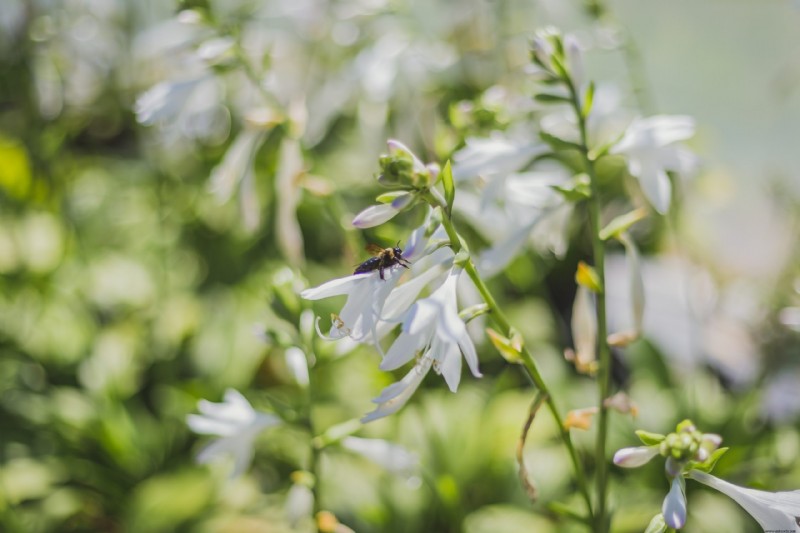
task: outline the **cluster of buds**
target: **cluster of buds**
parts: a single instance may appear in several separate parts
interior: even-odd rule
[[[614,456],[614,463],[619,466],[630,468],[641,466],[657,455],[665,457],[665,472],[671,480],[671,488],[662,505],[662,512],[653,519],[660,527],[650,527],[647,531],[661,531],[668,527],[679,529],[685,524],[686,516],[685,481],[684,476],[696,471],[709,473],[717,461],[728,449],[719,447],[722,439],[719,435],[710,433],[701,433],[690,420],[685,420],[677,425],[675,432],[666,435],[647,432],[640,430],[635,432],[645,446],[619,449]]]
[[[379,203],[365,209],[354,218],[353,225],[359,228],[365,228],[377,226],[389,220],[401,212],[414,206],[421,195],[429,191],[439,178],[440,170],[438,164],[434,163],[425,164],[404,145],[398,141],[388,140],[388,153],[380,156],[379,160],[381,171],[377,178],[380,185],[397,190],[383,194],[376,199]]]
[[[564,36],[555,28],[546,28],[537,32],[531,43],[531,60],[541,71],[544,75],[546,80],[560,80],[571,79],[575,81],[576,85],[580,85],[583,72],[583,64],[581,48],[576,38],[568,34]]]

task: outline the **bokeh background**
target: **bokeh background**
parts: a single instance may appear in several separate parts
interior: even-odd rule
[[[800,8],[790,1],[707,0],[582,2],[574,1],[273,0],[247,1],[1,0],[0,16],[0,530],[14,532],[77,531],[308,531],[307,520],[291,524],[286,499],[294,471],[308,467],[310,430],[303,420],[307,394],[294,382],[283,358],[286,347],[301,341],[316,347],[311,393],[314,434],[368,412],[371,398],[397,377],[377,370],[377,354],[364,348],[346,354],[309,336],[297,290],[350,272],[368,242],[392,243],[406,237],[419,212],[366,232],[353,231],[348,221],[380,191],[372,178],[386,138],[400,138],[428,160],[445,160],[470,136],[514,122],[504,103],[534,93],[526,72],[528,40],[536,28],[551,24],[575,33],[586,47],[589,76],[615,85],[626,105],[646,113],[690,114],[698,124],[691,146],[703,162],[697,177],[684,181],[674,214],[648,223],[636,237],[643,251],[648,304],[644,338],[618,354],[617,382],[639,405],[640,419],[613,418],[610,449],[634,444],[634,428],[665,432],[687,416],[732,447],[715,472],[736,483],[774,490],[800,489],[800,393],[800,190],[798,128],[800,117]],[[319,467],[319,504],[357,532],[569,531],[547,501],[577,502],[567,459],[548,416],[537,417],[524,455],[542,498],[532,506],[518,482],[514,452],[531,397],[526,380],[480,341],[483,380],[465,378],[457,395],[431,377],[401,414],[366,426],[359,435],[392,440],[419,455],[418,470],[393,474],[335,445],[322,451]],[[588,254],[585,238],[575,231],[563,259],[530,249],[491,282],[567,410],[592,404],[594,385],[564,364],[575,263]],[[239,389],[261,410],[278,412],[287,423],[261,435],[251,472],[234,482],[192,460],[202,443],[184,424],[199,398],[218,400],[227,386]],[[635,472],[614,470],[615,531],[640,531],[659,507],[668,483],[655,463]],[[691,531],[758,531],[757,527],[730,499],[689,484]],[[612,326],[625,324],[625,259],[612,253],[609,262]],[[574,434],[591,470],[592,432]],[[342,302],[323,302],[314,309],[324,318]]]

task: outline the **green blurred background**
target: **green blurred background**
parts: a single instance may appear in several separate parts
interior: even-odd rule
[[[244,1],[2,0],[0,15],[0,530],[12,532],[81,531],[293,531],[284,511],[291,472],[308,467],[310,430],[302,423],[305,393],[294,383],[282,357],[285,347],[303,342],[317,347],[312,390],[315,433],[364,414],[379,390],[398,377],[377,370],[377,354],[363,347],[344,357],[300,328],[298,289],[349,273],[366,243],[402,240],[421,215],[415,212],[362,235],[346,223],[379,192],[372,176],[386,137],[401,138],[429,160],[448,158],[466,136],[487,132],[479,122],[457,125],[451,119],[460,101],[480,107],[482,93],[496,84],[530,97],[526,43],[535,28],[554,23],[592,46],[586,57],[590,76],[618,84],[628,104],[652,113],[691,114],[699,127],[692,148],[703,158],[703,170],[686,187],[676,215],[653,224],[641,234],[649,305],[647,338],[619,353],[619,381],[639,405],[641,420],[614,416],[609,450],[633,444],[635,428],[663,431],[690,416],[702,430],[719,433],[732,448],[715,473],[734,482],[780,491],[799,488],[800,272],[798,265],[800,70],[799,9],[789,1],[614,1],[606,5],[573,1]],[[531,398],[526,380],[480,341],[483,380],[465,378],[457,395],[431,377],[402,413],[365,427],[361,435],[397,441],[420,456],[419,472],[396,476],[334,445],[320,455],[320,504],[357,532],[571,531],[546,502],[578,503],[567,460],[547,415],[537,418],[524,455],[542,498],[531,506],[517,480],[514,451]],[[575,233],[564,261],[527,252],[491,283],[527,340],[565,411],[593,403],[593,382],[575,375],[563,361],[575,263],[587,254],[586,243]],[[252,471],[234,482],[192,461],[202,442],[184,424],[199,398],[218,400],[227,386],[241,390],[259,410],[276,411],[288,422],[261,435]],[[616,531],[640,531],[658,510],[668,486],[660,465],[631,472],[612,471]],[[253,175],[223,201],[210,190],[209,177],[253,119],[247,114],[265,104],[278,115],[252,156]],[[758,531],[728,498],[689,484],[690,531]],[[160,124],[144,124],[136,103],[150,88],[190,76],[214,80],[203,93]],[[197,63],[198,46],[214,38],[230,39],[239,54]],[[301,180],[281,185],[290,145],[301,151]],[[591,431],[574,435],[591,471]],[[191,7],[204,22],[176,21],[176,14]],[[323,318],[338,308],[338,300],[315,308]]]

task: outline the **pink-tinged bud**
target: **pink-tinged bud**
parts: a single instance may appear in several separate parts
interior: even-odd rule
[[[614,455],[613,462],[618,466],[626,468],[633,468],[641,466],[648,462],[659,453],[658,446],[642,446],[638,447],[631,447],[618,450]]]

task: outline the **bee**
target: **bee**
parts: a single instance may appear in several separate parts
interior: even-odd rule
[[[380,273],[380,278],[384,281],[384,270],[389,268],[395,265],[399,265],[408,269],[410,264],[407,259],[402,257],[402,251],[399,247],[399,241],[396,247],[383,248],[375,244],[369,244],[365,249],[374,255],[356,267],[354,274],[371,272],[377,269]]]

